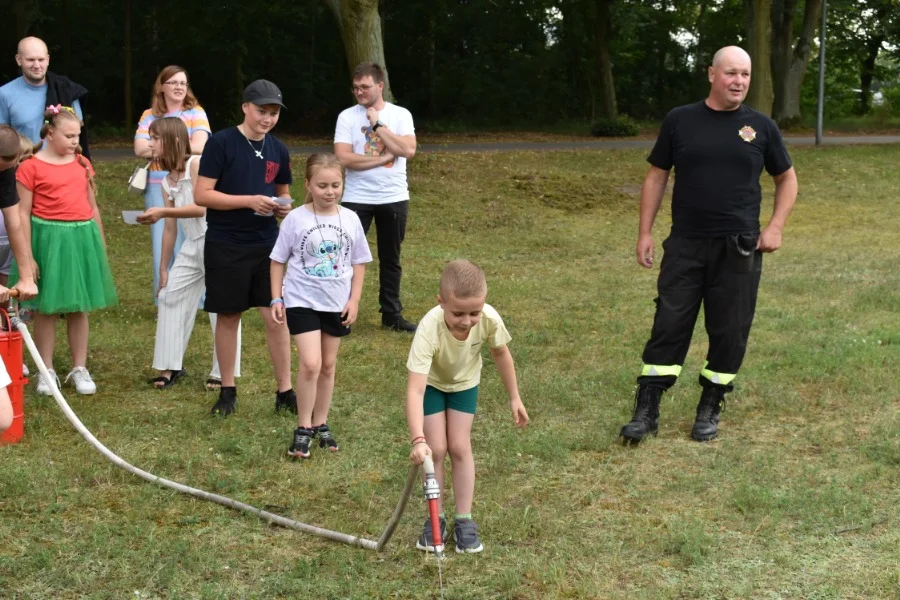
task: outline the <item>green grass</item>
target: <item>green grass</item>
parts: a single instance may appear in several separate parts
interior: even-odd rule
[[[887,107],[876,107],[869,113],[865,115],[850,115],[839,117],[825,117],[823,125],[826,132],[842,133],[851,135],[882,134],[896,134],[900,127],[900,116],[894,111]],[[815,110],[803,115],[802,123],[807,132],[815,130],[817,121]]]
[[[745,364],[727,404],[718,441],[701,445],[688,440],[699,389],[695,382],[706,348],[701,322],[680,383],[664,397],[660,435],[637,448],[623,447],[615,437],[631,411],[634,379],[651,323],[656,273],[638,268],[634,260],[637,194],[646,167],[643,151],[423,154],[410,163],[413,201],[404,253],[404,300],[408,317],[421,317],[433,304],[441,265],[458,256],[479,261],[489,276],[489,300],[508,322],[523,398],[533,420],[525,432],[512,427],[503,388],[488,356],[473,437],[478,475],[474,512],[487,547],[482,556],[448,556],[443,571],[447,598],[756,598],[861,599],[897,597],[900,589],[900,399],[897,364],[900,360],[900,247],[895,238],[900,226],[900,146],[793,149],[802,191],[780,252],[766,257],[758,311]],[[375,265],[368,274],[359,324],[341,348],[332,425],[343,450],[298,464],[285,457],[293,422],[273,414],[274,388],[259,316],[246,318],[239,413],[224,422],[207,416],[214,397],[201,390],[209,364],[210,332],[201,315],[186,362],[189,376],[164,393],[148,385],[154,331],[148,231],[121,224],[120,210],[139,208],[143,199],[123,192],[131,162],[98,165],[109,249],[121,300],[119,307],[92,316],[90,367],[101,392],[81,398],[65,388],[73,408],[103,443],[140,468],[326,528],[377,539],[397,501],[409,464],[404,413],[405,360],[411,338],[379,329]],[[424,501],[418,488],[393,540],[380,555],[269,525],[249,516],[145,483],[108,463],[79,437],[50,399],[36,397],[30,385],[26,393],[26,438],[0,450],[0,598],[438,598],[438,568],[412,547],[424,519]],[[70,365],[60,329],[57,369],[65,373]],[[669,226],[667,208],[655,227],[658,246]]]

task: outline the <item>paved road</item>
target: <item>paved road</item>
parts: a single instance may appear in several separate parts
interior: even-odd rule
[[[419,152],[499,152],[577,150],[630,149],[649,149],[653,146],[654,140],[593,140],[589,141],[554,142],[507,142],[485,143],[425,144],[420,144],[418,148]],[[823,145],[870,144],[900,144],[900,136],[841,136],[823,137]],[[114,160],[126,158],[134,158],[132,152],[126,149],[92,149],[93,160]],[[299,146],[290,148],[291,152],[297,154],[308,154],[320,152],[330,152],[334,149],[330,146]],[[788,146],[805,146],[814,145],[815,137],[785,137]]]

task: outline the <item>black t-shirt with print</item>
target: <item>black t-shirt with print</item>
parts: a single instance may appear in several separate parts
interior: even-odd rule
[[[11,167],[0,172],[0,209],[8,208],[18,204],[18,199],[16,186],[15,167]]]
[[[759,179],[763,168],[772,176],[785,173],[792,165],[777,124],[767,116],[744,105],[733,111],[715,111],[703,101],[673,109],[663,121],[657,141],[647,160],[652,165],[664,170],[675,169],[672,209],[672,234],[696,237],[712,237],[731,234],[758,233],[761,198]]]
[[[254,195],[275,196],[275,185],[292,183],[289,152],[285,144],[269,133],[263,140],[250,143],[237,127],[231,127],[211,135],[203,149],[198,175],[217,180],[214,190],[231,195]],[[208,226],[206,239],[211,242],[230,245],[272,246],[277,238],[278,226],[274,216],[257,216],[252,209],[219,210],[208,208],[206,217]],[[255,152],[262,149],[263,158],[259,158]]]

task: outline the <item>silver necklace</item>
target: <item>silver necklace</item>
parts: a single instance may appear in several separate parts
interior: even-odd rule
[[[259,159],[263,159],[264,157],[263,153],[266,141],[266,137],[265,134],[261,146],[259,150],[256,149],[243,131],[241,132],[248,144]]]
[[[322,227],[318,221],[317,214],[314,202],[310,203],[314,214],[314,220],[316,224],[316,227],[320,235],[320,240],[323,246],[325,243],[324,236],[322,232]],[[335,263],[334,270],[340,273],[342,269],[343,257],[343,248],[339,248],[337,254],[337,262]],[[341,208],[338,204],[337,209],[337,214],[339,221],[338,240],[339,244],[342,240],[343,234],[342,218],[341,220],[340,213]]]

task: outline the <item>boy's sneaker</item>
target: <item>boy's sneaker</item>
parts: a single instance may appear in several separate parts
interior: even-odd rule
[[[469,519],[460,519],[455,522],[454,527],[454,535],[456,542],[456,553],[480,553],[484,548],[477,531],[477,526],[473,520]]]
[[[310,454],[310,445],[313,437],[315,437],[315,430],[299,427],[294,430],[292,443],[288,451],[288,455],[294,458],[309,458]]]
[[[52,394],[50,383],[39,373],[37,380],[36,390],[39,395],[51,396]],[[54,369],[50,369],[49,373],[52,379],[55,380],[57,388],[60,388],[60,383]]]
[[[332,434],[326,423],[313,428],[314,431],[319,440],[319,444],[320,448],[326,448],[332,452],[337,452],[339,448],[338,444]]]
[[[433,552],[435,551],[431,525],[431,520],[429,516],[425,521],[422,534],[415,545],[417,549],[428,552]],[[447,529],[446,520],[443,516],[439,518],[440,525],[441,541],[446,548],[447,540]]]
[[[275,412],[277,413],[286,410],[296,415],[297,413],[297,408],[296,395],[293,389],[282,392],[276,392],[275,405]]]
[[[68,383],[71,378],[78,394],[88,395],[97,393],[97,386],[93,381],[88,371],[85,367],[76,367],[66,376],[65,383]]]
[[[211,414],[226,417],[230,415],[235,411],[237,402],[236,387],[221,387],[218,398],[212,409]]]

